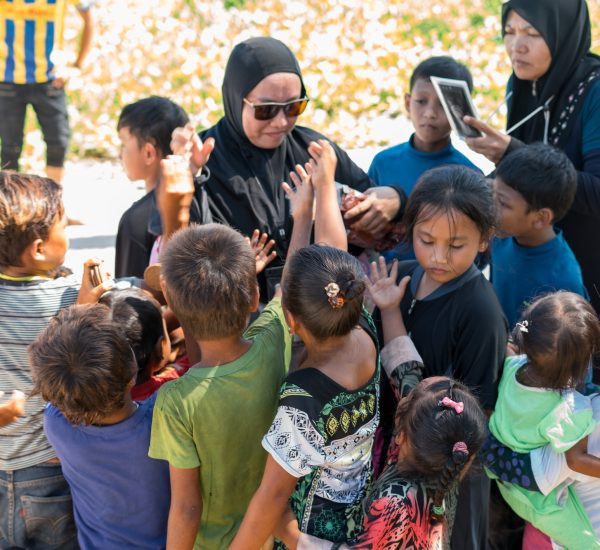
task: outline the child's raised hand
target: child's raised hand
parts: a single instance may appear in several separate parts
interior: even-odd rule
[[[398,272],[398,263],[395,259],[388,276],[387,266],[384,258],[380,256],[378,262],[371,262],[370,278],[366,278],[366,283],[371,297],[378,308],[382,311],[398,308],[406,290],[408,284],[410,280],[410,276],[405,277],[398,283],[396,283]]]
[[[199,169],[206,164],[210,155],[214,148],[215,142],[213,138],[209,138],[204,142],[201,141],[192,124],[188,123],[185,127],[176,128],[172,133],[170,145],[174,155],[183,156],[189,163],[192,174],[196,174]]]
[[[272,251],[273,246],[275,245],[275,241],[271,239],[267,243],[268,237],[267,233],[262,233],[262,236],[259,230],[255,229],[251,238],[245,237],[245,238],[255,255],[256,265],[256,273],[258,274],[262,272],[268,264],[272,262],[277,255],[276,251]]]
[[[335,182],[335,171],[337,163],[337,157],[333,148],[327,140],[323,139],[319,139],[318,141],[309,143],[308,150],[311,157],[310,164],[312,168],[312,182],[315,189],[319,188],[326,185],[333,185]]]
[[[295,191],[286,182],[282,182],[281,186],[286,194],[290,201],[291,213],[294,218],[305,216],[313,217],[314,193],[311,178],[312,167],[308,164],[304,167],[298,164],[295,168],[295,172],[290,172],[290,177],[295,187]]]
[[[111,279],[110,273],[103,270],[102,261],[96,258],[91,258],[84,263],[82,281],[76,304],[93,304],[97,303],[101,296],[110,289],[114,287],[114,283]],[[95,279],[99,276],[99,280]]]

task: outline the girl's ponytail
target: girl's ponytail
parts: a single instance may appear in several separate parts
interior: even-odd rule
[[[416,475],[425,479],[432,492],[427,491],[432,501],[429,512],[432,523],[441,522],[447,513],[446,506],[450,506],[458,483],[483,444],[487,431],[487,418],[477,400],[464,385],[447,377],[432,377],[419,383],[398,406],[396,418],[396,435],[402,434],[410,450],[408,463],[398,463],[398,468],[406,475]]]
[[[444,500],[447,493],[459,480],[468,459],[469,453],[466,443],[462,442],[458,442],[453,445],[452,453],[440,475],[434,496],[431,508],[431,521],[435,523],[443,521],[445,511]]]

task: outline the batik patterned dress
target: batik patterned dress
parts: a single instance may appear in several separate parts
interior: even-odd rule
[[[290,500],[291,507],[297,518],[302,531],[335,542],[344,542],[355,537],[361,529],[362,517],[361,503],[371,478],[371,452],[374,434],[379,422],[379,381],[380,375],[379,356],[376,368],[370,380],[359,389],[349,391],[315,368],[303,368],[289,375],[282,387],[278,409],[271,427],[263,439],[263,446],[285,471],[299,479]],[[366,331],[374,338],[372,330]]]

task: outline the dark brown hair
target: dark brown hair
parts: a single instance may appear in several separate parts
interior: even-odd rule
[[[226,226],[217,224],[188,227],[175,233],[161,252],[161,274],[165,280],[167,301],[187,334],[197,340],[213,340],[242,334],[245,329],[257,288],[255,259],[250,247],[241,234]]]
[[[46,240],[53,225],[62,218],[64,211],[62,200],[62,189],[60,185],[48,178],[0,170],[0,267],[15,266],[21,266],[21,256],[28,245],[37,239]]]
[[[29,347],[29,356],[34,384],[32,394],[37,394],[60,410],[67,420],[75,425],[96,423],[124,406],[128,385],[135,376],[137,369],[133,353],[119,326],[112,322],[109,309],[103,304],[77,305],[61,310]]]
[[[361,314],[365,287],[361,266],[355,258],[346,252],[329,246],[313,245],[298,250],[288,261],[282,285],[283,293],[283,306],[294,315],[315,338],[319,340],[348,334],[358,322]],[[344,301],[343,307],[334,308],[329,301],[325,288],[331,283],[337,284]]]
[[[156,347],[164,336],[164,329],[162,312],[160,304],[146,292],[139,288],[132,288],[120,290],[116,289],[104,293],[98,302],[110,308],[110,318],[118,325],[133,351],[137,363],[138,369],[136,385],[146,381],[152,374],[149,369],[151,360],[155,358]]]
[[[395,425],[397,434],[404,434],[412,453],[410,469],[406,474],[437,480],[433,497],[432,521],[441,521],[444,515],[442,511],[445,496],[452,490],[461,479],[470,456],[475,456],[483,444],[487,433],[487,418],[478,401],[464,385],[446,377],[422,380],[399,404],[396,413]],[[453,408],[441,405],[445,396],[456,402],[462,402],[464,408],[459,415]],[[466,452],[454,446],[460,442],[466,444]],[[404,469],[402,464],[398,463],[398,468]]]
[[[588,367],[594,355],[600,352],[600,320],[592,307],[583,297],[571,292],[562,291],[538,297],[522,314],[520,322],[514,328],[512,337],[521,352],[528,356],[527,368],[532,368],[536,379],[542,383],[544,388],[558,390],[574,388],[584,382]]]
[[[406,239],[412,243],[414,227],[440,213],[444,213],[451,216],[452,212],[463,214],[473,222],[481,233],[481,239],[490,240],[495,222],[494,203],[491,183],[481,174],[465,166],[453,165],[447,165],[427,170],[419,179],[409,197],[403,221],[406,227]]]

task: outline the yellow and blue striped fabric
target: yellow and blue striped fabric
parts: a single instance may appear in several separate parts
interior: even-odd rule
[[[77,0],[0,0],[0,82],[7,82],[19,84],[47,82],[52,79],[51,72],[54,66],[50,58],[53,49],[62,47],[63,27],[66,7],[68,3],[78,4]]]

